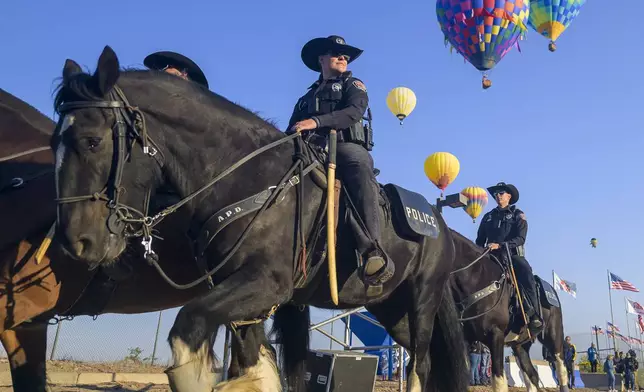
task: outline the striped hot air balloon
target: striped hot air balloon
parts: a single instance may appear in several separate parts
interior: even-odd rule
[[[467,205],[463,207],[466,213],[472,218],[474,223],[476,222],[476,219],[483,211],[488,202],[488,197],[487,192],[484,188],[478,187],[467,187],[460,192],[468,198]]]
[[[441,190],[441,198],[443,195],[442,191],[444,191],[449,184],[452,183],[459,173],[460,169],[460,163],[454,155],[448,152],[437,152],[432,154],[425,160],[424,167],[424,171],[429,180],[437,187]]]

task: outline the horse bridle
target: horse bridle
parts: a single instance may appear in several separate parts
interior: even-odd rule
[[[304,157],[300,154],[294,156],[293,163],[276,185],[269,188],[272,192],[228,253],[218,264],[204,275],[189,284],[177,284],[167,276],[158,263],[158,257],[152,248],[152,228],[161,222],[164,218],[192,200],[245,163],[266,151],[298,138],[302,142],[300,132],[286,136],[261,147],[248,154],[220,173],[201,187],[179,201],[165,208],[153,216],[148,215],[151,188],[146,193],[143,212],[120,202],[120,195],[126,190],[120,186],[125,163],[129,160],[134,142],[139,142],[145,154],[156,159],[163,169],[164,158],[158,146],[149,135],[143,114],[137,107],[131,106],[118,86],[114,86],[109,95],[110,101],[74,101],[61,104],[57,111],[61,116],[59,128],[64,115],[75,109],[88,108],[112,109],[115,115],[115,122],[111,129],[113,134],[114,151],[108,184],[99,192],[90,195],[56,198],[58,204],[86,201],[105,201],[111,211],[107,221],[108,228],[113,233],[119,235],[125,233],[129,237],[143,237],[141,243],[145,249],[144,258],[155,268],[166,282],[176,289],[189,289],[208,279],[224,266],[241,245],[260,216],[282,193],[285,184],[289,182],[296,171],[300,179],[318,165],[317,160],[303,168]],[[142,228],[138,230],[133,229],[136,224]]]
[[[143,236],[143,244],[147,251],[151,251],[152,231],[153,223],[146,213],[148,213],[151,189],[147,190],[142,211],[122,203],[121,197],[125,190],[121,185],[125,164],[130,160],[133,144],[137,141],[141,146],[144,154],[155,158],[161,167],[163,167],[163,158],[157,145],[151,138],[148,133],[143,114],[139,109],[130,105],[120,88],[115,85],[108,95],[109,101],[77,101],[67,102],[59,106],[57,111],[60,115],[58,127],[68,113],[76,109],[91,108],[98,108],[111,109],[115,117],[115,121],[111,129],[113,138],[114,150],[109,178],[105,187],[99,192],[88,195],[65,197],[56,199],[58,204],[65,204],[84,201],[105,201],[110,212],[106,223],[110,232],[117,235],[123,234],[127,237]],[[135,225],[141,226],[137,231]]]

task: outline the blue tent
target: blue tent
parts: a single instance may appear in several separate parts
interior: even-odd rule
[[[350,316],[350,328],[352,333],[356,335],[365,346],[386,346],[395,344],[390,335],[382,328],[354,314]],[[377,375],[383,375],[383,370],[386,371],[386,374],[390,379],[394,370],[392,365],[395,353],[393,349],[380,349],[376,350],[365,350],[366,354],[375,355],[379,357],[378,371]],[[361,314],[375,321],[376,319],[372,314],[364,310]],[[346,322],[346,318],[342,318],[342,322]]]

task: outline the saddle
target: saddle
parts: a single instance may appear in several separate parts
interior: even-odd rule
[[[204,253],[208,246],[219,232],[236,220],[260,210],[266,201],[273,197],[273,192],[280,192],[274,199],[273,205],[281,204],[289,191],[301,183],[301,177],[309,176],[320,189],[327,190],[326,170],[327,154],[321,147],[296,139],[294,158],[301,158],[302,162],[300,171],[296,171],[294,175],[284,183],[257,193],[223,208],[213,214],[201,227],[198,233],[192,233],[191,237],[195,238],[195,258],[199,271],[205,273],[214,267],[207,265]],[[402,238],[412,241],[418,241],[424,237],[437,238],[440,232],[434,208],[422,195],[394,184],[379,185],[379,204],[383,208],[385,219],[383,226],[392,224],[398,235]],[[300,288],[306,285],[325,263],[327,252],[326,227],[326,202],[322,199],[309,238],[298,238],[300,251],[294,262],[294,276],[295,288]],[[336,179],[334,184],[335,208],[334,212],[336,238],[340,220],[355,236],[366,235],[365,230],[351,197],[343,186],[341,179]],[[160,198],[155,197],[156,205],[152,209],[162,209],[164,205],[170,205],[175,198],[167,192]],[[304,201],[298,189],[297,203],[301,206]],[[356,261],[358,268],[363,262],[356,252]],[[373,174],[378,175],[380,170],[375,169]],[[211,288],[213,280],[208,280]]]

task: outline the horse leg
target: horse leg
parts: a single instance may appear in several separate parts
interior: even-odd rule
[[[485,343],[490,350],[490,355],[492,379],[492,388],[494,392],[508,392],[508,385],[504,370],[504,332],[498,326],[494,326],[489,332],[487,341]]]
[[[179,311],[168,338],[173,354],[173,366],[166,371],[173,392],[211,392],[217,381],[211,371],[212,365],[212,346],[208,344],[210,335],[222,325],[232,321],[247,319],[249,315],[258,316],[267,312],[272,306],[285,302],[290,294],[290,276],[286,273],[284,280],[274,280],[277,274],[258,273],[255,278],[242,269],[217,285],[204,296],[187,304]],[[256,363],[251,365],[256,369],[240,377],[217,385],[214,391],[230,391],[236,388],[272,392],[281,392],[281,383],[272,352],[263,345],[254,344],[255,349],[258,354]]]
[[[14,328],[6,330],[0,334],[0,340],[8,355],[9,363],[12,377],[13,389],[16,392],[43,392],[51,390],[47,387],[46,372],[47,324],[43,323],[38,323],[33,325],[21,325]]]
[[[229,379],[244,377],[258,380],[262,390],[274,391],[274,373],[277,372],[276,365],[276,352],[266,337],[264,322],[259,323],[248,326],[232,329],[231,349],[232,355],[231,367],[229,370]],[[270,357],[270,362],[265,359]]]
[[[407,369],[408,378],[407,387],[407,392],[422,392],[427,391],[431,384],[430,380],[432,365],[430,354],[430,348],[437,314],[442,301],[453,301],[453,299],[444,297],[443,288],[448,288],[444,283],[432,282],[425,282],[422,284],[417,284],[415,289],[416,291],[413,296],[413,306],[409,314],[410,340],[410,360]],[[449,353],[443,352],[443,355],[458,355],[461,353]],[[450,374],[451,377],[458,377],[461,375]],[[440,286],[440,291],[435,290]]]
[[[554,357],[555,359],[555,367],[557,376],[559,383],[559,392],[569,392],[568,383],[569,379],[567,370],[563,360],[563,346],[564,336],[561,311],[560,308],[553,308],[548,315],[549,319],[547,323],[542,338],[542,334],[539,335],[539,340]],[[553,309],[559,309],[558,313]]]
[[[539,376],[537,371],[531,361],[529,354],[529,350],[532,344],[533,343],[529,341],[521,345],[514,345],[512,349],[519,365],[528,392],[539,392]]]

